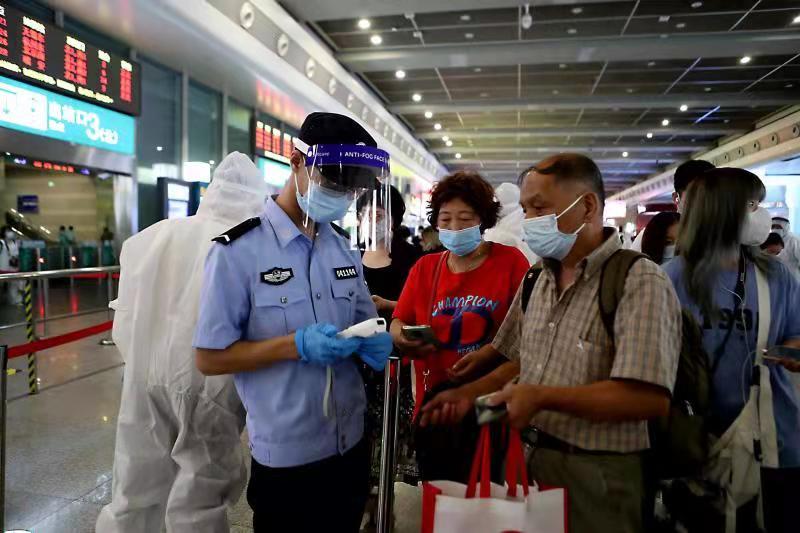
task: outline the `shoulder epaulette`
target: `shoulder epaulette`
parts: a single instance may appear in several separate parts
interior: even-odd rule
[[[224,245],[228,245],[253,229],[261,225],[261,221],[260,217],[255,217],[247,220],[230,229],[219,236],[212,239],[212,241]]]
[[[330,225],[335,232],[349,241],[351,236],[349,232],[336,224],[332,223]]]

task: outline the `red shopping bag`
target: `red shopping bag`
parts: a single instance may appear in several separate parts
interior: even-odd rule
[[[506,487],[491,483],[490,474],[491,443],[489,426],[482,426],[468,485],[447,481],[435,481],[423,483],[423,492],[421,533],[567,533],[567,506],[566,490],[559,488],[545,489],[535,486],[529,486],[525,461],[519,431],[509,427],[509,443],[506,459]],[[517,493],[520,485],[522,494]]]

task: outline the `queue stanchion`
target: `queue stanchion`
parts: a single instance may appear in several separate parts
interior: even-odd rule
[[[33,316],[32,281],[28,280],[25,283],[23,302],[26,315],[26,336],[28,342],[32,342],[36,339],[35,330],[35,324]],[[34,352],[27,354],[27,367],[28,389],[30,395],[34,395],[38,393],[38,377],[36,355]]]
[[[388,361],[385,370],[383,425],[381,443],[380,476],[379,480],[377,533],[391,533],[393,526],[394,483],[396,464],[396,447],[399,410],[400,376],[401,366],[399,357],[391,356]]]
[[[75,269],[76,256],[74,254],[74,250],[72,246],[68,246],[68,269]],[[70,276],[70,291],[71,291],[70,295],[72,298],[72,291],[74,291],[75,285],[75,280],[74,276]]]
[[[43,305],[42,309],[43,313],[42,319],[43,329],[43,337],[47,337],[47,328],[48,318],[50,314],[50,278],[45,278],[42,280],[43,284]]]
[[[41,306],[44,308],[44,284],[43,279],[39,278],[37,281],[37,303],[41,302]],[[37,272],[42,272],[42,265],[45,260],[42,256],[40,247],[36,247],[36,268]],[[42,337],[47,337],[47,323],[46,319],[41,321],[42,327]]]
[[[95,248],[97,259],[97,265],[95,265],[99,268],[102,268],[102,261],[99,243],[93,243],[95,244]],[[98,279],[98,285],[102,284],[102,279]]]
[[[113,320],[113,312],[110,306],[110,302],[114,299],[113,274],[112,272],[108,272],[107,279],[107,295],[108,301],[107,312],[108,320],[111,321]],[[99,341],[99,344],[103,346],[112,346],[116,345],[110,333],[108,335]]]

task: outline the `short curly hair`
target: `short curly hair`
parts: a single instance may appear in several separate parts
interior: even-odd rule
[[[501,206],[495,199],[494,190],[490,184],[477,172],[467,171],[458,171],[449,175],[434,185],[428,205],[428,219],[432,226],[436,226],[440,210],[443,204],[454,199],[459,198],[473,209],[481,221],[481,232],[494,227],[497,223]]]

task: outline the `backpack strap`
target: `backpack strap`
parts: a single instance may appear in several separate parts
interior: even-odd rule
[[[542,272],[543,267],[541,262],[537,262],[528,270],[523,279],[522,285],[521,306],[523,314],[525,313],[535,284]]]
[[[599,307],[604,326],[610,338],[614,339],[614,327],[616,311],[623,294],[628,273],[635,262],[646,257],[644,254],[626,249],[619,249],[610,256],[602,266],[600,285],[598,292]]]

